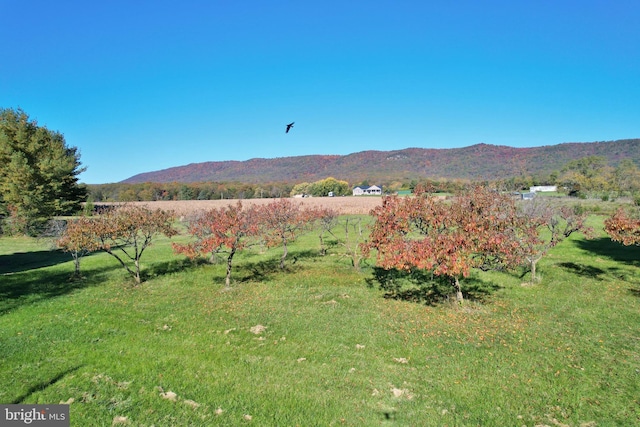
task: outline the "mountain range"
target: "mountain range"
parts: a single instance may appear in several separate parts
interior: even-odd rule
[[[209,161],[138,174],[126,179],[122,183],[165,182],[244,182],[248,183],[271,182],[311,182],[330,177],[354,183],[365,181],[376,182],[425,178],[483,180],[503,179],[515,176],[546,176],[561,169],[569,161],[588,156],[601,156],[607,158],[611,166],[617,165],[622,159],[629,158],[640,166],[640,139],[627,139],[623,140],[563,144],[524,148],[492,145],[482,143],[462,148],[440,149],[416,148],[388,151],[365,151],[344,155],[313,155],[273,158],[256,158],[244,161]]]

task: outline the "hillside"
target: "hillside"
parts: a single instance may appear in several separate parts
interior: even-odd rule
[[[342,156],[338,155],[313,155],[268,159],[258,158],[242,161],[202,162],[139,174],[126,179],[122,183],[163,182],[202,182],[206,181],[255,183],[262,182],[310,182],[330,176],[350,182],[385,180],[403,180],[420,178],[473,179],[497,179],[523,175],[547,175],[562,168],[569,161],[587,156],[602,156],[608,158],[611,165],[616,165],[621,159],[630,158],[640,165],[640,138],[605,142],[577,143],[566,143],[548,146],[525,148],[479,144],[463,148],[441,149],[410,148],[392,151],[365,151]]]

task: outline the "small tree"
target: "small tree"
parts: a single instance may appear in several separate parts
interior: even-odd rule
[[[357,271],[361,271],[361,262],[364,257],[362,249],[362,245],[365,239],[363,225],[363,219],[360,217],[354,218],[350,217],[346,217],[338,223],[344,232],[344,237],[341,238],[335,234],[333,228],[329,230],[330,235],[335,238],[339,245],[342,246],[345,251],[344,255],[350,259],[353,267]]]
[[[605,220],[605,230],[612,240],[621,243],[626,246],[633,245],[640,245],[640,217],[637,213],[633,214],[621,208],[610,217]]]
[[[185,245],[173,244],[174,252],[184,254],[191,258],[205,254],[220,252],[223,247],[228,250],[225,286],[230,287],[233,257],[236,253],[244,249],[254,242],[247,239],[258,235],[259,229],[255,207],[243,209],[242,203],[238,202],[235,206],[230,204],[225,208],[213,209],[202,214],[190,225],[189,232],[196,237],[196,241]]]
[[[299,205],[293,203],[287,199],[282,198],[262,206],[257,210],[262,230],[261,232],[266,242],[267,246],[283,246],[283,254],[280,260],[280,268],[284,270],[285,264],[285,260],[288,254],[288,243],[294,241],[298,236],[313,219],[311,211],[301,209]]]
[[[574,233],[580,232],[590,239],[593,230],[585,225],[587,213],[581,213],[575,208],[565,206],[555,207],[548,202],[535,199],[523,203],[521,213],[522,224],[526,227],[527,236],[523,231],[520,248],[530,269],[532,283],[537,280],[536,271],[537,263],[554,247]]]
[[[99,243],[99,248],[117,259],[120,264],[133,277],[137,284],[141,283],[141,273],[140,260],[146,248],[150,246],[154,237],[160,234],[170,237],[178,233],[172,226],[174,217],[173,213],[159,209],[153,210],[140,206],[123,205],[124,206],[107,210],[92,218],[89,224]],[[128,263],[134,263],[131,268]]]
[[[330,233],[333,228],[337,225],[338,219],[338,213],[336,210],[328,208],[311,208],[309,211],[309,217],[315,221],[318,225],[318,235],[320,242],[320,255],[325,256],[327,251],[324,239],[325,234]]]
[[[94,219],[87,217],[80,217],[67,222],[66,227],[61,236],[57,241],[57,246],[65,251],[70,253],[73,258],[75,267],[74,272],[74,277],[80,277],[80,262],[82,258],[89,253],[100,249],[99,241],[95,233]]]

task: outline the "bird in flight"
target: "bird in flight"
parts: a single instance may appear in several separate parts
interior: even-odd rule
[[[293,127],[295,122],[291,122],[291,123],[286,125],[286,129],[285,133],[288,133],[292,127]]]

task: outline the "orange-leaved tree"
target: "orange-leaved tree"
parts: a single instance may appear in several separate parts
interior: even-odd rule
[[[605,230],[612,240],[621,243],[626,246],[633,245],[640,245],[640,215],[621,208],[620,208],[610,217],[605,220]]]
[[[80,262],[83,256],[100,248],[99,240],[98,240],[93,226],[94,218],[84,216],[68,221],[62,234],[56,243],[58,247],[71,254],[73,258],[75,267],[74,274],[75,277],[80,277]]]
[[[259,222],[262,228],[261,233],[267,245],[271,247],[283,245],[283,253],[280,260],[280,268],[284,270],[285,264],[285,260],[288,254],[288,244],[296,239],[315,219],[313,210],[301,208],[299,204],[294,203],[287,199],[281,198],[258,208],[259,218]]]
[[[374,219],[369,241],[363,246],[366,254],[373,249],[377,250],[377,264],[384,269],[399,269],[408,271],[415,269],[431,271],[434,275],[447,277],[454,288],[458,302],[464,301],[460,279],[468,276],[472,268],[489,269],[500,269],[514,267],[522,263],[522,253],[519,239],[527,233],[517,214],[515,202],[510,196],[500,194],[485,187],[473,187],[448,200],[437,197],[422,188],[417,188],[415,197],[400,198],[396,196],[385,197],[381,206],[371,211]]]
[[[245,209],[239,200],[236,205],[232,205],[203,212],[190,224],[189,231],[197,240],[187,244],[173,244],[174,252],[184,254],[191,258],[211,253],[228,252],[225,284],[228,289],[230,285],[233,259],[235,254],[252,244],[257,243],[253,237],[257,237],[260,231],[256,207],[252,206]]]
[[[128,205],[123,205],[118,207],[105,209],[96,216],[92,217],[88,223],[91,227],[90,232],[94,234],[99,243],[99,248],[114,257],[129,274],[133,277],[137,284],[142,282],[140,260],[146,248],[150,246],[154,238],[160,234],[171,237],[177,233],[172,224],[174,219],[174,212],[157,209],[153,210],[142,206]],[[134,267],[129,267],[131,262]]]

